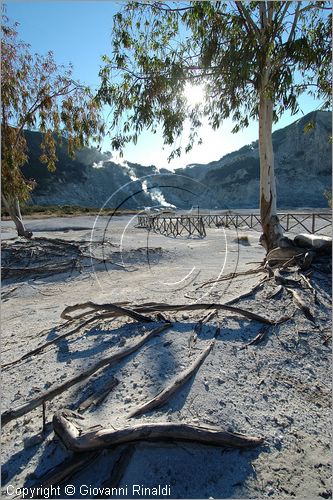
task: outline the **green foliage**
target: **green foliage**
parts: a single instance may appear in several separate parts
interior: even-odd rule
[[[32,205],[23,203],[21,208],[22,216],[29,216],[37,218],[50,217],[61,217],[69,215],[70,216],[88,215],[93,216],[99,215],[110,216],[114,216],[133,215],[139,212],[135,210],[107,208],[102,209],[98,208],[85,207],[68,205]],[[9,217],[8,213],[4,207],[1,207],[1,217]]]
[[[1,129],[2,193],[9,202],[18,199],[23,201],[28,199],[35,183],[25,180],[21,169],[27,161],[29,155],[24,129],[38,128],[43,134],[43,139],[40,145],[40,160],[51,172],[56,168],[57,156],[57,137],[66,136],[69,154],[73,156],[75,151],[87,145],[90,138],[98,142],[104,133],[104,125],[101,119],[100,106],[91,94],[90,90],[73,80],[72,67],[56,65],[52,51],[44,55],[32,54],[29,45],[18,39],[17,24],[11,25],[7,17],[2,14],[2,24],[1,69],[2,118]]]
[[[275,121],[285,111],[298,112],[298,96],[306,91],[315,97],[324,98],[323,109],[330,107],[331,82],[331,7],[329,2],[316,1],[300,2],[226,2],[222,1],[212,2],[202,1],[187,3],[146,1],[126,3],[121,11],[115,15],[112,34],[112,57],[104,56],[104,66],[100,73],[101,84],[98,96],[100,102],[109,104],[113,111],[112,129],[117,131],[112,138],[112,147],[121,150],[128,141],[136,142],[144,127],[154,132],[161,124],[165,144],[174,146],[172,157],[181,153],[182,149],[175,146],[175,140],[183,134],[185,124],[190,123],[189,138],[184,150],[189,151],[198,139],[198,129],[205,117],[213,129],[218,129],[224,119],[231,117],[235,123],[234,132],[248,125],[250,119],[257,118],[260,96],[264,95],[273,101]],[[186,101],[185,86],[187,82],[196,85],[204,85],[205,95],[203,102],[193,107]],[[263,76],[267,68],[269,73],[267,79]]]

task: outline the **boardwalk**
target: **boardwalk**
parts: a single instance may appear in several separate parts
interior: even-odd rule
[[[155,231],[167,236],[173,236],[206,237],[205,227],[222,227],[247,228],[259,230],[261,226],[259,214],[245,214],[229,213],[227,214],[203,214],[199,216],[187,215],[183,215],[176,217],[171,217],[163,215],[138,215],[138,226],[146,229]],[[324,213],[278,213],[281,226],[285,232],[307,232],[311,234],[321,234],[330,233],[332,221],[332,213],[322,212]]]
[[[205,226],[203,221],[203,217],[193,216],[166,217],[164,216],[140,216],[138,218],[138,226],[144,228],[158,232],[166,236],[170,236],[174,237],[181,236],[189,236],[202,238],[206,236]]]

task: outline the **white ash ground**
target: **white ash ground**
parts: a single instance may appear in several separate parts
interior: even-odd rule
[[[243,451],[181,443],[138,443],[120,485],[142,484],[146,486],[170,485],[172,498],[257,498],[266,497],[329,498],[331,494],[331,455],[330,450],[331,410],[330,342],[323,343],[330,327],[330,304],[326,295],[319,293],[321,304],[310,306],[316,320],[316,327],[297,310],[291,320],[270,330],[262,343],[242,349],[263,326],[234,314],[220,312],[201,332],[193,349],[189,349],[188,341],[197,321],[204,316],[205,311],[170,314],[176,321],[171,328],[150,341],[139,350],[114,367],[106,368],[46,404],[49,423],[55,411],[62,408],[76,409],[88,393],[101,387],[114,375],[120,382],[101,405],[85,412],[86,425],[118,426],[132,423],[125,418],[132,410],[152,397],[175,375],[187,367],[214,336],[217,324],[222,328],[215,347],[192,379],[161,408],[132,420],[137,422],[170,421],[219,426],[232,431],[266,438],[265,446]],[[207,302],[224,302],[250,289],[263,275],[249,276],[197,290],[199,284],[218,276],[226,260],[223,274],[253,268],[263,259],[264,253],[257,243],[259,233],[241,230],[249,237],[250,246],[238,245],[236,231],[227,230],[225,239],[222,229],[208,229],[206,240],[178,240],[150,234],[149,251],[151,258],[147,263],[147,233],[132,226],[122,235],[128,219],[120,218],[114,223],[107,239],[118,246],[108,249],[113,261],[128,268],[99,264],[96,272],[90,267],[74,273],[4,283],[2,292],[5,297],[2,307],[2,364],[11,361],[57,335],[57,325],[61,324],[60,314],[66,306],[91,300],[98,303],[125,301],[137,304],[150,301],[188,304],[192,299]],[[80,331],[39,354],[2,372],[2,411],[18,406],[79,373],[90,365],[116,351],[125,341],[127,346],[145,330],[152,328],[122,318]],[[40,434],[42,422],[41,407],[3,427],[2,436],[2,491],[5,499],[7,485],[28,486],[38,483],[38,478],[70,454],[54,435],[50,423],[44,441]],[[290,296],[284,292],[271,302],[266,297],[275,287],[269,285],[236,305],[275,319],[296,310]],[[108,478],[122,448],[105,451],[92,465],[69,480],[78,493],[81,484],[99,487]],[[35,235],[82,240],[90,238],[89,219],[85,217],[83,223],[75,222],[82,230],[63,233],[60,221],[35,221],[44,230],[57,223],[56,231],[43,231]],[[326,294],[331,295],[327,278],[319,274],[313,276]],[[103,224],[93,232],[95,242],[103,239]],[[4,225],[3,238],[12,237],[9,223]],[[195,267],[189,278],[183,279]],[[74,498],[85,497],[77,493]]]

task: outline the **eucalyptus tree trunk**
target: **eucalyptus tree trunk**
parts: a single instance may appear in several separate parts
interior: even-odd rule
[[[24,237],[28,239],[32,238],[32,232],[27,230],[26,229],[23,222],[18,198],[16,196],[14,200],[9,201],[2,193],[2,202],[5,208],[9,214],[14,223],[15,224],[18,236]]]
[[[264,71],[262,89],[260,93],[259,112],[259,145],[260,167],[260,210],[261,222],[263,233],[260,239],[268,254],[268,252],[279,245],[279,241],[283,234],[277,214],[277,205],[276,184],[274,168],[274,157],[272,139],[273,107],[273,103],[267,91],[268,75],[270,69],[266,66]]]

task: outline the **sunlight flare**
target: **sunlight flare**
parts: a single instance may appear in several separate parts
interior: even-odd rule
[[[204,86],[202,85],[193,85],[189,83],[188,82],[185,86],[184,93],[185,96],[187,101],[190,106],[195,106],[199,104],[203,103],[205,96]]]

